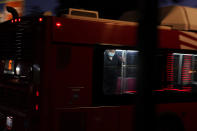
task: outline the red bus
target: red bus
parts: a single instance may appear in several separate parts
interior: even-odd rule
[[[0,24],[0,110],[0,130],[29,131],[60,131],[69,130],[88,131],[92,130],[97,131],[121,131],[123,130],[128,131],[133,130],[134,124],[134,111],[136,95],[136,75],[138,56],[138,52],[136,45],[137,23],[131,22],[74,16],[67,15],[63,17],[52,17],[33,18],[23,17],[15,20],[11,20]],[[153,90],[153,95],[157,101],[156,110],[158,117],[158,130],[173,129],[189,131],[196,131],[195,121],[197,120],[197,104],[196,100],[197,78],[197,34],[193,30],[192,26],[181,26],[158,26],[159,38],[157,57],[157,64],[156,69],[158,73],[154,80],[161,85]],[[188,31],[178,30],[174,27],[180,27],[184,29],[188,28]]]

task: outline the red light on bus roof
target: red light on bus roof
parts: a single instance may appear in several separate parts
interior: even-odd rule
[[[14,20],[11,20],[11,23],[14,23]]]
[[[59,27],[63,26],[62,25],[60,22],[56,22],[56,26]]]
[[[21,18],[19,18],[18,20],[20,23],[21,19]]]
[[[43,18],[39,18],[39,22],[42,22],[43,20]]]
[[[15,23],[16,22],[19,20],[15,19]]]

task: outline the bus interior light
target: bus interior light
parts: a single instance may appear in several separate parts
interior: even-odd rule
[[[192,56],[194,54],[190,54],[180,53],[172,53],[172,55],[181,55]]]
[[[16,74],[19,75],[20,73],[20,66],[17,66],[16,69]]]

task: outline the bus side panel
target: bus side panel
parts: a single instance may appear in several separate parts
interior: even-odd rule
[[[52,37],[53,41],[58,42],[71,42],[80,44],[81,43],[89,44],[102,43],[108,44],[127,45],[134,46],[136,45],[137,27],[136,25],[123,25],[113,22],[90,21],[88,21],[77,19],[66,19],[56,18],[54,19],[53,20],[53,35]],[[56,23],[61,23],[61,26],[59,27],[56,26]]]
[[[180,44],[177,43],[179,43],[178,36],[179,35],[178,31],[170,30],[159,30],[159,42],[158,47],[161,48],[176,49],[180,49]]]
[[[91,100],[92,96],[92,88],[91,90],[92,82],[92,66],[93,48],[91,47],[86,47],[59,45],[53,45],[53,55],[50,60],[49,65],[51,65],[51,70],[48,70],[52,73],[51,78],[51,98],[54,108],[60,108],[74,106],[90,106],[92,102]]]
[[[45,87],[45,91],[48,92],[48,99],[44,99],[49,103],[48,105],[49,115],[48,113],[49,120],[49,125],[53,131],[56,126],[55,123],[56,113],[56,109],[66,108],[71,107],[76,107],[91,106],[92,102],[92,67],[93,49],[92,47],[82,46],[72,46],[60,44],[48,43],[45,51],[45,55],[46,59],[44,59],[44,63],[46,68],[44,69],[46,73],[44,78],[46,83],[48,87]]]
[[[135,114],[135,110],[134,105],[130,106],[120,106],[119,122],[120,126],[120,131],[130,131],[134,130],[135,127],[134,126],[135,122],[134,124]]]
[[[89,131],[93,131],[91,130],[98,131],[119,131],[119,108],[117,107],[103,107],[99,108],[92,108],[94,109],[89,108],[87,111],[87,119],[86,130]]]
[[[56,125],[55,130],[57,131],[70,130],[76,131],[74,130],[83,131],[93,131],[91,130],[98,131],[124,131],[131,131],[133,128],[133,113],[133,107],[129,106],[123,106],[121,107],[117,106],[111,107],[113,106],[108,106],[104,107],[87,107],[79,108],[81,107],[71,108],[57,109],[55,119]]]
[[[185,32],[173,30],[168,30],[162,29],[164,30],[159,30],[159,46],[157,47],[161,48],[176,49],[196,50],[197,48],[197,33],[191,32]]]
[[[180,117],[182,121],[183,121],[185,129],[185,131],[196,131],[197,129],[196,123],[197,119],[197,112],[196,114],[197,108],[197,103],[193,102],[189,103],[175,103],[161,104],[157,105],[157,110],[158,114],[160,114],[166,112],[171,112],[176,113],[177,116],[178,114],[179,119]]]

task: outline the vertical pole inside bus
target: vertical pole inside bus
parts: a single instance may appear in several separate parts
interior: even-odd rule
[[[138,56],[139,60],[138,62],[137,83],[137,91],[136,112],[136,130],[139,131],[149,130],[153,130],[153,121],[155,117],[154,104],[153,100],[152,91],[153,87],[156,86],[154,79],[157,76],[153,75],[156,74],[154,69],[155,65],[155,57],[157,46],[157,0],[140,0],[138,4],[139,8],[138,10],[140,15],[138,31],[138,40],[137,47],[139,51]]]

